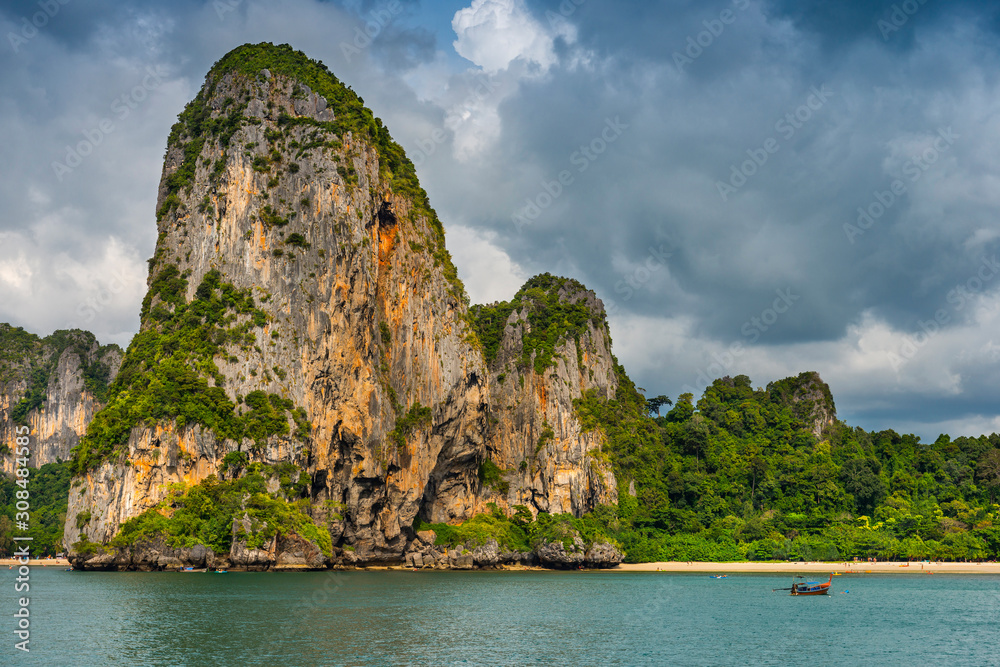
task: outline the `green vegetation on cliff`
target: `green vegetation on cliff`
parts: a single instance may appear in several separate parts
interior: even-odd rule
[[[325,98],[334,116],[334,120],[323,122],[310,117],[281,115],[276,122],[283,130],[298,125],[310,125],[324,130],[339,138],[350,132],[355,138],[366,141],[378,150],[380,175],[392,188],[395,193],[407,197],[412,203],[412,212],[425,217],[433,233],[434,245],[429,251],[434,261],[451,284],[453,296],[461,302],[466,294],[445,244],[443,226],[418,180],[415,168],[402,147],[392,139],[387,128],[364,104],[363,99],[341,81],[320,61],[313,60],[286,44],[259,43],[242,45],[223,56],[212,68],[206,78],[206,85],[186,107],[171,131],[167,147],[179,147],[183,154],[182,162],[166,181],[166,192],[158,213],[158,220],[181,205],[179,193],[191,184],[206,140],[218,140],[220,147],[227,147],[233,134],[242,124],[261,121],[244,115],[246,103],[227,99],[215,115],[210,104],[220,79],[230,71],[256,81],[262,70],[268,70],[272,76],[281,75],[305,85]],[[357,180],[349,172],[354,168],[343,167],[345,180]],[[268,138],[273,141],[278,135],[269,130]]]
[[[237,536],[245,541],[248,548],[260,549],[277,534],[295,533],[317,545],[327,556],[332,553],[332,545],[329,532],[315,524],[306,513],[309,509],[308,488],[309,478],[291,463],[272,466],[255,463],[249,465],[245,475],[235,480],[221,481],[213,476],[194,486],[175,485],[168,498],[155,507],[125,522],[111,542],[111,547],[122,548],[163,537],[171,547],[192,547],[199,544],[209,547],[217,554],[229,554],[232,543],[234,519],[237,523]],[[279,478],[279,491],[273,495],[267,492],[269,478]],[[244,516],[250,527],[249,531],[243,530]]]
[[[38,353],[41,346],[41,337],[26,331],[20,327],[15,327],[4,322],[0,326],[0,384],[5,384],[14,380],[18,379],[18,366],[26,359]]]
[[[482,345],[488,363],[492,363],[497,356],[508,318],[513,311],[527,311],[528,326],[522,337],[523,346],[520,366],[527,368],[533,363],[534,372],[542,373],[553,364],[554,348],[563,340],[577,340],[591,326],[599,330],[607,327],[604,313],[587,305],[585,299],[589,293],[578,281],[545,273],[535,276],[526,282],[510,301],[489,305],[476,305],[470,309],[476,332]]]
[[[790,407],[796,416],[802,419],[809,419],[811,415],[816,415],[818,410],[826,411],[832,416],[835,412],[835,405],[833,397],[828,385],[822,382],[817,372],[804,372],[795,377],[791,377],[769,383],[767,387],[768,394],[773,402]]]
[[[124,451],[131,430],[139,425],[153,426],[159,422],[174,420],[178,427],[196,423],[212,430],[218,438],[251,439],[259,448],[269,437],[289,435],[289,417],[297,424],[296,438],[305,439],[310,427],[303,412],[287,399],[257,391],[247,395],[238,407],[223,390],[224,378],[214,362],[228,344],[249,352],[257,339],[253,332],[267,323],[266,315],[256,307],[249,290],[238,290],[230,283],[223,283],[221,273],[213,269],[205,275],[190,302],[186,301],[187,279],[174,265],[167,265],[155,276],[142,307],[143,330],[134,337],[125,355],[119,374],[109,390],[107,407],[97,414],[74,452],[73,470],[79,472],[95,467],[102,461]]]
[[[482,461],[478,469],[478,478],[482,486],[491,488],[502,495],[506,495],[509,490],[509,482],[503,479],[503,475],[505,471],[498,466],[492,460],[487,458]]]
[[[1000,435],[951,439],[943,434],[933,445],[891,430],[871,432],[836,422],[817,438],[812,431],[834,414],[833,396],[815,372],[771,383],[767,389],[754,389],[746,375],[716,379],[696,404],[691,394],[682,394],[667,415],[654,418],[659,402],[646,400],[615,361],[619,390],[610,401],[593,392],[574,402],[583,430],[601,429],[605,437],[601,455],[611,462],[618,482],[619,504],[601,507],[579,519],[551,517],[541,512],[535,523],[545,527],[552,521],[577,529],[586,536],[598,534],[623,546],[627,561],[837,560],[850,558],[966,560],[1000,558]],[[491,537],[511,549],[530,545],[528,519],[495,512],[473,518],[458,526],[420,526],[436,530],[440,544],[480,544]],[[479,477],[485,482],[498,475],[486,461]]]
[[[435,534],[435,544],[452,548],[461,544],[470,550],[494,538],[502,549],[525,552],[535,549],[543,542],[563,542],[566,548],[572,546],[573,535],[579,535],[587,548],[596,541],[615,542],[608,534],[605,525],[595,514],[579,518],[566,514],[539,513],[534,519],[526,506],[516,505],[514,514],[509,517],[493,503],[488,503],[490,511],[475,516],[459,525],[418,522],[415,530],[433,530]]]
[[[401,450],[405,447],[407,439],[415,429],[427,427],[432,423],[432,411],[430,407],[424,406],[417,402],[402,416],[398,418],[393,430],[389,433],[389,439]]]

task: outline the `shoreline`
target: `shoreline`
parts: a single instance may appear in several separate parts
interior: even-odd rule
[[[839,573],[844,575],[869,574],[981,574],[1000,575],[1000,562],[971,563],[951,562],[910,562],[890,561],[874,563],[834,562],[749,562],[658,562],[629,564],[623,563],[616,567],[582,570],[592,572],[616,572],[709,573],[761,574],[798,573]],[[29,559],[29,567],[71,567],[70,562],[64,558]],[[380,565],[360,566],[347,569],[361,571],[405,571],[414,569],[403,565],[381,564]],[[558,571],[542,567],[521,565],[499,568],[504,571]],[[9,568],[23,564],[16,558],[0,558],[0,566]]]
[[[27,564],[30,567],[40,566],[45,567],[50,566],[67,567],[71,566],[67,558],[39,558],[41,559],[30,558]],[[13,566],[23,564],[20,559],[14,558],[0,558],[0,566]]]
[[[653,572],[677,573],[681,572],[704,573],[840,573],[844,575],[869,574],[1000,574],[1000,563],[993,562],[975,563],[949,562],[921,562],[881,561],[876,563],[842,561],[834,562],[662,562],[629,564],[623,563],[610,571]]]

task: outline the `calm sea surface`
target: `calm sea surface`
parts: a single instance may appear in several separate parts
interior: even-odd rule
[[[789,585],[790,576],[734,575],[718,581],[705,575],[646,573],[446,572],[246,573],[86,573],[34,568],[31,574],[31,654],[13,650],[14,571],[9,571],[0,592],[3,626],[0,665],[607,665],[786,665],[1000,665],[1000,576],[870,575],[835,577],[833,596],[793,597],[770,589]]]

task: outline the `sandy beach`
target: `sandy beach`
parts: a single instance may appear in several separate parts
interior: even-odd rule
[[[65,558],[43,558],[41,559],[30,559],[28,565],[32,567],[39,566],[48,566],[69,567],[71,563]],[[0,567],[9,567],[13,565],[18,565],[22,564],[20,560],[9,558],[0,558]]]
[[[797,573],[837,572],[845,575],[873,573],[884,574],[918,574],[922,573],[945,574],[1000,574],[1000,563],[993,562],[989,563],[932,562],[928,563],[912,562],[845,563],[841,561],[832,563],[818,562],[793,562],[789,563],[769,562],[731,562],[725,563],[703,562],[662,562],[631,564],[623,564],[609,571],[666,572],[757,573]]]

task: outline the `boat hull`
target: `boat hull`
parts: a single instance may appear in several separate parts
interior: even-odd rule
[[[812,582],[801,584],[793,584],[791,591],[791,595],[824,595],[828,594],[832,581],[832,574],[827,582]]]

